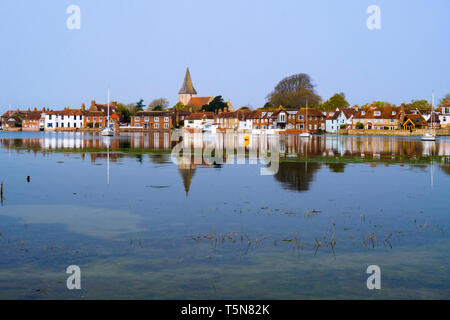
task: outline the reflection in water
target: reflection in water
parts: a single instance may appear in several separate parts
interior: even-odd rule
[[[52,134],[0,133],[1,180],[6,182],[6,202],[0,209],[0,298],[20,298],[157,299],[202,299],[214,297],[226,299],[366,298],[374,299],[360,276],[372,260],[385,268],[383,298],[448,298],[450,290],[448,191],[450,187],[449,139],[441,138],[432,145],[410,138],[316,136],[308,140],[292,136],[253,136],[242,145],[241,135],[184,135],[181,142],[203,147],[206,142],[228,149],[244,146],[250,161],[250,151],[264,149],[276,139],[281,153],[280,169],[274,177],[259,176],[258,169],[250,166],[214,165],[202,161],[198,164],[173,162],[170,134],[135,134],[109,138],[78,134]],[[65,285],[65,269],[72,264],[80,265],[86,277],[86,289],[82,292],[69,292]],[[26,181],[30,165],[32,178]],[[332,183],[339,179],[339,187]]]
[[[216,134],[182,133],[182,143],[186,146],[205,148],[212,145],[216,150],[236,150],[243,147],[248,152],[259,150],[270,150],[269,145],[278,146],[281,156],[290,157],[294,156],[303,157],[342,157],[349,156],[375,158],[397,156],[415,157],[438,156],[450,156],[450,139],[440,138],[435,142],[428,142],[413,138],[391,137],[337,136],[322,135],[315,136],[311,139],[303,139],[295,135],[283,136],[269,136],[251,135],[248,141],[244,139],[244,134],[233,133],[227,134]],[[86,152],[105,151],[108,147],[113,151],[145,152],[158,151],[169,153],[178,142],[172,140],[172,133],[167,132],[144,133],[126,134],[106,140],[100,136],[77,133],[50,133],[33,135],[30,133],[21,135],[20,133],[9,137],[2,134],[0,142],[3,147],[9,149],[26,149],[36,151],[73,151]]]
[[[275,179],[281,182],[284,187],[291,190],[307,191],[315,173],[321,167],[318,161],[326,164],[333,173],[343,173],[348,162],[370,162],[374,168],[377,161],[394,162],[410,162],[411,167],[426,170],[428,162],[437,160],[443,173],[450,174],[450,139],[440,138],[435,142],[426,142],[413,138],[388,137],[340,136],[321,135],[306,140],[296,135],[281,136],[251,135],[236,133],[225,134],[176,133],[182,137],[177,141],[173,141],[173,132],[150,132],[148,133],[137,133],[105,138],[101,136],[81,133],[53,133],[37,134],[27,133],[3,134],[0,143],[5,149],[38,153],[59,152],[79,153],[84,160],[87,152],[92,163],[99,159],[107,159],[107,182],[109,186],[109,162],[116,162],[123,157],[133,157],[142,164],[147,154],[152,163],[161,164],[176,162],[187,196],[197,167],[221,167],[220,162],[227,163],[226,152],[232,151],[238,154],[237,160],[256,164],[255,157],[274,148],[279,149],[280,159],[279,171],[275,174]],[[189,150],[215,150],[218,162],[207,163],[203,157],[198,164],[192,156],[191,161],[177,162],[169,155],[178,143]],[[239,160],[240,152],[244,152],[244,159]]]
[[[310,184],[313,180],[314,175],[317,170],[320,169],[321,165],[320,163],[314,162],[309,163],[305,162],[300,163],[288,162],[281,162],[280,164],[278,173],[274,176],[277,181],[281,182],[284,188],[286,189],[298,191],[306,191],[310,189]]]

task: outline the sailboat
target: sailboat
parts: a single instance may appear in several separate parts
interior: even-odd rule
[[[301,133],[299,136],[303,138],[308,138],[312,137],[311,133],[308,130],[308,110],[307,112],[308,108],[307,101],[306,102],[306,132]]]
[[[112,136],[114,135],[114,131],[111,127],[110,124],[110,98],[109,87],[108,89],[108,103],[107,120],[107,125],[103,128],[102,133],[103,136]]]
[[[432,97],[431,107],[430,114],[430,124],[431,128],[430,132],[426,132],[422,137],[421,140],[424,141],[435,141],[436,139],[436,134],[433,130],[433,116],[434,98],[434,92],[433,90]]]

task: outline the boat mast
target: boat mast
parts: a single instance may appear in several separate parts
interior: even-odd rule
[[[431,122],[430,120],[431,125],[431,129],[433,129],[433,116],[434,100],[434,89],[432,92],[431,110],[430,112]]]
[[[110,121],[109,116],[110,118],[109,114],[110,115],[109,111],[110,105],[110,95],[109,86],[108,89],[108,104],[107,119],[107,126],[109,129],[110,125]]]
[[[309,132],[308,125],[308,113],[307,115],[308,111],[307,113],[308,106],[308,102],[306,98],[306,131]]]

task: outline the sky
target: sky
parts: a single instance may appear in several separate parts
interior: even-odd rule
[[[146,105],[155,98],[166,97],[172,106],[177,102],[185,71],[189,67],[195,88],[200,96],[222,96],[236,108],[247,104],[255,108],[263,106],[267,95],[282,78],[297,73],[307,73],[312,77],[318,93],[325,100],[335,93],[344,92],[351,105],[375,101],[387,101],[397,104],[422,99],[431,100],[431,91],[435,90],[436,102],[450,90],[450,0],[347,0],[343,1],[327,0],[308,1],[298,0],[229,0],[225,1],[207,0],[69,0],[1,0],[0,39],[0,111],[21,108],[49,108],[80,107],[82,103],[89,105],[92,99],[104,104],[107,99],[107,87],[111,89],[111,100],[127,103],[136,102],[143,98]],[[365,23],[371,15],[365,11],[371,4],[380,7],[381,19],[380,29],[370,30]],[[67,21],[71,15],[65,12],[70,5],[77,5],[81,11],[80,29],[67,29]]]

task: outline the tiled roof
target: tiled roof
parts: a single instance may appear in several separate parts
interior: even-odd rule
[[[213,119],[215,118],[215,114],[212,112],[204,112],[206,113],[200,112],[197,112],[193,113],[184,119],[187,120],[196,120],[209,119]]]
[[[209,103],[213,100],[213,97],[192,97],[188,103],[187,102],[187,106],[192,107],[200,108]]]
[[[161,117],[169,117],[173,115],[173,113],[169,111],[139,111],[133,116],[144,116]]]
[[[34,111],[27,113],[23,118],[23,120],[39,120],[41,117],[41,112],[39,111]]]

